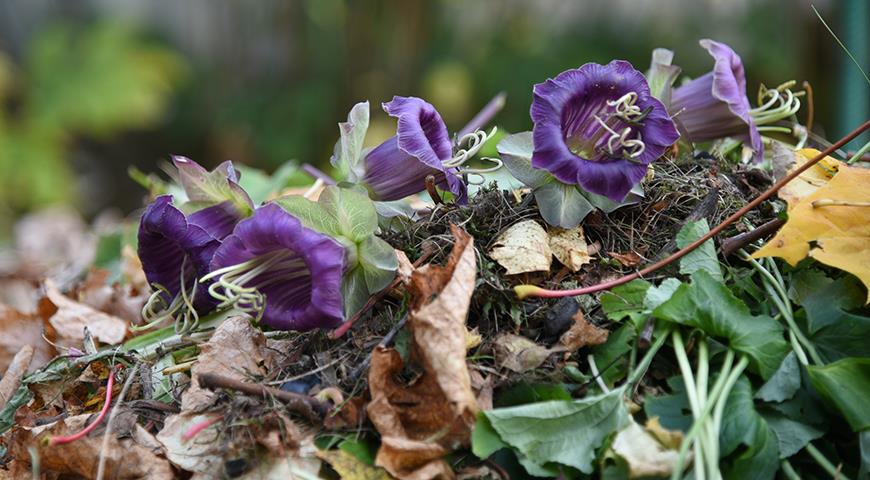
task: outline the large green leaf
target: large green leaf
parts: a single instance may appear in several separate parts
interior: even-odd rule
[[[332,165],[338,169],[342,178],[353,183],[357,182],[365,175],[364,159],[362,153],[364,141],[369,125],[370,111],[369,102],[365,101],[354,105],[348,115],[347,122],[339,123],[340,138],[335,147],[334,154],[331,160]]]
[[[756,398],[769,402],[780,402],[792,398],[801,385],[801,370],[794,352],[789,352],[776,371],[760,389],[756,392]]]
[[[602,310],[608,318],[615,321],[619,321],[627,317],[637,326],[641,326],[648,316],[644,302],[646,296],[648,291],[652,286],[650,282],[640,279],[636,279],[626,284],[618,286],[609,291],[602,293],[599,299]]]
[[[654,310],[653,315],[660,319],[700,329],[709,335],[724,340],[730,348],[749,356],[752,366],[765,379],[769,378],[779,367],[789,348],[783,337],[783,328],[774,318],[764,315],[755,316],[751,314],[747,306],[730,292],[727,287],[713,278],[705,270],[699,270],[693,276],[691,283],[680,285],[669,300]]]
[[[752,387],[745,375],[739,378],[730,392],[726,402],[720,433],[720,450],[722,455],[726,456],[736,451],[740,443],[747,447],[745,451],[741,452],[725,470],[725,479],[772,479],[779,467],[779,450],[777,438],[762,416],[754,409]]]
[[[502,441],[516,450],[524,465],[544,468],[549,464],[560,464],[575,468],[585,473],[591,473],[594,469],[592,463],[596,456],[596,451],[608,436],[628,424],[628,415],[623,401],[624,387],[605,394],[572,401],[551,401],[491,410],[483,413]]]
[[[773,431],[777,439],[780,458],[784,459],[788,458],[802,450],[808,443],[824,435],[824,431],[812,426],[789,418],[777,412],[763,412],[762,415],[768,425]]]
[[[321,193],[318,203],[324,207],[325,211],[335,219],[339,235],[358,243],[375,234],[378,228],[378,219],[377,212],[372,201],[365,194],[355,190],[333,186],[329,186]]]
[[[274,200],[274,202],[286,210],[300,220],[303,225],[309,228],[334,237],[340,236],[340,229],[337,220],[320,204],[298,195],[287,195]]]
[[[542,217],[548,224],[565,228],[572,228],[579,224],[588,214],[596,209],[580,191],[573,185],[569,185],[555,181],[535,189],[535,197]]]
[[[174,157],[173,162],[177,169],[178,179],[187,195],[189,200],[187,208],[195,210],[228,201],[240,212],[247,215],[253,212],[253,204],[249,196],[238,184],[238,174],[231,162],[227,161],[222,163],[211,171],[207,171],[205,168],[185,157]]]
[[[847,357],[870,357],[870,344],[867,340],[870,336],[870,318],[848,312],[863,306],[866,295],[858,281],[853,276],[846,276],[836,280],[818,284],[816,288],[801,295],[801,303],[805,310],[807,335],[824,361],[831,362]]]
[[[556,181],[546,170],[533,168],[531,162],[533,151],[533,143],[532,132],[522,132],[504,137],[498,144],[497,149],[506,169],[518,180],[530,188],[535,189]]]
[[[820,366],[809,366],[808,370],[811,381],[817,392],[840,411],[855,432],[870,429],[870,408],[867,408],[867,400],[870,396],[870,358],[844,358],[828,365]]]
[[[716,280],[721,282],[723,279],[722,272],[716,254],[715,246],[712,240],[707,240],[699,247],[685,255],[680,261],[680,273],[690,275],[702,269],[711,275]],[[678,248],[683,248],[700,238],[705,234],[709,232],[709,226],[705,218],[695,222],[689,222],[681,228],[676,237],[676,243]]]
[[[636,330],[633,325],[624,325],[610,334],[607,340],[604,344],[593,347],[592,352],[597,366],[602,379],[607,385],[611,386],[616,382],[626,377],[628,373],[628,354],[632,348],[632,342],[636,336]]]
[[[277,168],[273,173],[269,174],[259,169],[244,165],[234,165],[240,175],[238,183],[248,194],[254,204],[258,205],[277,196],[284,189],[290,185],[300,181],[308,182],[308,176],[298,166],[296,162],[291,160],[286,162]]]
[[[363,271],[363,277],[368,293],[373,294],[385,288],[393,279],[398,268],[398,260],[394,249],[385,241],[375,236],[370,236],[359,243],[357,252],[359,264]]]
[[[693,419],[688,401],[684,382],[682,376],[673,376],[668,379],[667,383],[672,393],[668,394],[648,397],[644,405],[644,410],[648,418],[658,417],[662,426],[671,430],[680,430],[684,432],[688,431],[693,423]]]

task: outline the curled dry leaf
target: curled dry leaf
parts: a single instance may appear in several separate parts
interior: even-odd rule
[[[54,333],[40,315],[32,314],[25,314],[0,303],[0,370],[5,371],[11,363],[14,356],[27,344],[35,349],[32,359],[31,364],[35,369],[45,364],[57,353],[53,346],[42,338],[44,327],[47,338],[54,341]]]
[[[107,344],[117,344],[124,340],[127,329],[127,322],[122,319],[97,310],[90,306],[73,300],[62,294],[52,280],[46,280],[44,284],[46,298],[55,309],[48,320],[57,333],[59,337],[68,339],[79,340],[84,339],[84,328],[87,327],[95,339]],[[52,310],[47,305],[44,311]]]
[[[591,262],[591,254],[583,232],[582,226],[579,225],[571,229],[553,228],[549,229],[549,244],[553,254],[560,262],[571,270],[576,272],[584,265]]]
[[[23,377],[30,365],[34,354],[35,349],[30,345],[24,345],[14,357],[5,372],[0,379],[0,410],[4,407],[13,394],[17,391]]]
[[[608,252],[609,255],[616,260],[623,266],[628,268],[632,268],[637,266],[641,264],[643,260],[640,255],[633,251],[623,253],[613,252]]]
[[[476,260],[472,237],[456,226],[450,226],[456,241],[446,267],[426,265],[413,273],[408,289],[412,296],[408,327],[412,334],[410,357],[424,372],[409,385],[397,379],[404,366],[399,352],[391,348],[377,347],[372,355],[369,382],[372,400],[367,407],[369,417],[381,435],[382,443],[375,462],[396,477],[413,479],[452,478],[454,474],[442,457],[453,450],[468,444],[478,408],[466,362],[466,317],[476,278]]]
[[[547,232],[536,222],[532,220],[525,220],[513,225],[498,236],[489,252],[489,256],[505,268],[508,275],[537,271],[549,271],[552,258],[552,253]]]
[[[560,338],[560,343],[564,346],[567,351],[572,352],[576,351],[586,346],[590,346],[599,345],[604,343],[608,340],[609,331],[592,324],[586,320],[585,316],[581,310],[577,310],[573,317],[574,322],[571,326]]]
[[[543,364],[552,352],[549,348],[537,344],[533,341],[525,337],[507,333],[502,333],[494,341],[494,348],[496,356],[496,363],[503,367],[518,373],[523,373],[534,369]]]
[[[628,426],[621,430],[616,436],[612,445],[613,451],[625,459],[629,466],[630,478],[670,476],[679,456],[678,450],[671,448],[667,448],[658,442],[652,434],[632,420]]]
[[[74,442],[50,446],[45,440],[51,436],[66,436],[80,431],[93,415],[85,414],[67,418],[50,425],[31,429],[21,428],[15,430],[9,444],[9,452],[14,457],[13,470],[21,474],[12,478],[30,478],[30,455],[27,448],[33,447],[38,455],[41,471],[62,477],[70,475],[86,478],[96,478],[100,455],[106,456],[105,478],[122,479],[137,479],[148,478],[163,479],[174,478],[169,462],[157,455],[161,452],[153,450],[153,437],[141,427],[137,426],[132,438],[111,438],[107,449],[102,449],[102,428]]]

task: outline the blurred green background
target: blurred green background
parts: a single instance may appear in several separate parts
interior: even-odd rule
[[[71,205],[90,218],[111,207],[127,214],[140,206],[144,191],[126,175],[130,166],[152,172],[171,154],[184,154],[210,167],[227,159],[269,171],[292,159],[326,168],[337,136],[337,125],[355,102],[369,98],[375,108],[369,144],[391,135],[394,125],[376,106],[396,94],[422,96],[437,106],[452,131],[456,131],[498,91],[507,92],[507,105],[496,121],[506,131],[530,130],[531,85],[582,63],[626,59],[645,71],[652,47],[672,48],[684,73],[695,77],[709,70],[712,62],[696,41],[707,37],[728,43],[744,57],[752,101],[760,81],[772,86],[790,79],[810,81],[815,94],[815,132],[832,139],[869,116],[868,86],[812,12],[808,2],[789,0],[563,0],[525,1],[311,0],[307,1],[167,0],[5,0],[0,3],[0,219],[0,239],[6,238],[14,220],[27,212],[55,203]],[[870,61],[870,11],[867,0],[815,1],[823,16],[865,65]]]

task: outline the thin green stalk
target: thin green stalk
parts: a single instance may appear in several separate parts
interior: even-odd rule
[[[846,476],[828,460],[812,443],[808,443],[806,447],[807,451],[820,466],[835,479],[848,480]]]
[[[697,386],[693,372],[686,353],[681,334],[679,329],[675,329],[672,336],[675,351],[679,367],[680,368],[695,425],[701,425],[704,429],[705,420],[700,414],[701,406],[699,402]],[[694,478],[698,480],[706,480],[705,461],[705,447],[706,441],[696,441],[694,452],[695,456],[693,463]],[[705,440],[703,436],[701,440]]]
[[[629,390],[643,377],[652,361],[653,358],[665,343],[671,332],[672,331],[668,330],[662,333],[655,340],[637,366],[631,373],[626,383]]]
[[[742,356],[738,363],[730,373],[726,373],[724,369],[720,374],[711,392],[707,403],[701,413],[702,418],[708,416],[716,403],[723,397],[727,399],[728,395],[739,377],[749,363],[747,357]],[[688,433],[685,437],[680,448],[678,458],[671,476],[671,480],[679,480],[686,458],[689,448],[699,434],[702,424],[698,422],[694,422]]]
[[[870,150],[870,142],[866,142],[850,159],[846,160],[848,164],[852,164],[859,160],[865,154]]]
[[[790,480],[801,480],[800,477],[787,460],[784,459],[781,463],[781,468],[785,476]]]

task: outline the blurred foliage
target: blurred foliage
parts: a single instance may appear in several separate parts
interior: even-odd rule
[[[165,48],[148,43],[127,25],[103,23],[82,30],[60,25],[42,31],[29,46],[22,66],[18,69],[7,57],[0,57],[0,98],[5,106],[0,117],[0,219],[52,203],[75,203],[77,195],[68,157],[71,144],[78,137],[105,138],[127,129],[147,127],[159,120],[165,111],[172,92],[185,72],[185,65],[178,56]]]

